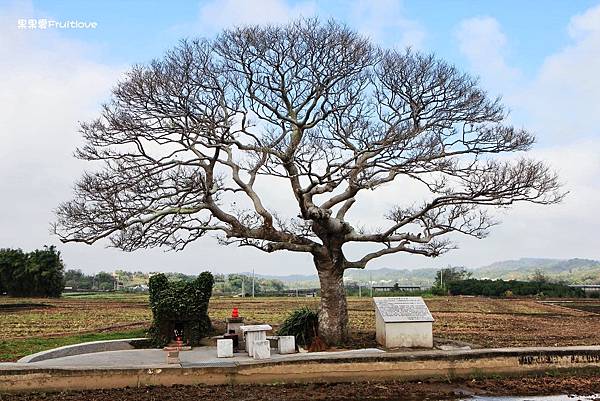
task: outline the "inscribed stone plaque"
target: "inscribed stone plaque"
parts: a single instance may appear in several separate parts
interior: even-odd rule
[[[404,322],[431,322],[434,320],[427,306],[421,297],[374,297],[374,303],[385,323]]]

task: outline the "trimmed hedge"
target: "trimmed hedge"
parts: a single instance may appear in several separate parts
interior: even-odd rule
[[[158,274],[151,277],[149,281],[149,301],[153,316],[153,322],[149,334],[155,346],[164,346],[174,339],[174,331],[178,325],[182,325],[182,333],[183,341],[190,345],[199,345],[201,339],[209,334],[212,328],[210,319],[208,315],[208,305],[212,292],[214,281],[213,275],[209,272],[203,272],[194,281],[178,281],[170,282],[164,274]]]
[[[562,284],[543,282],[509,280],[511,281],[497,280],[488,280],[469,279],[465,280],[454,281],[447,284],[447,288],[450,294],[455,295],[475,295],[495,297],[501,297],[507,294],[511,294],[515,296],[536,296],[559,297],[584,297],[585,294],[583,290],[575,288]]]

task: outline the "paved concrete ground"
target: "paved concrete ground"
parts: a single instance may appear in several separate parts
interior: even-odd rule
[[[260,384],[311,382],[413,380],[437,377],[463,377],[516,374],[521,375],[545,372],[558,369],[600,369],[600,346],[587,347],[541,347],[458,350],[399,350],[388,352],[375,349],[367,349],[351,351],[305,353],[286,355],[273,354],[273,358],[268,360],[254,360],[243,354],[227,359],[217,359],[215,347],[201,347],[191,351],[181,352],[181,364],[166,364],[166,352],[159,350],[135,350],[107,351],[90,354],[64,357],[36,362],[0,364],[0,392],[79,390],[181,384]]]
[[[0,363],[0,369],[29,367],[30,368],[50,368],[54,367],[65,368],[120,368],[124,369],[137,368],[170,368],[214,366],[231,366],[242,363],[250,363],[255,361],[244,352],[234,354],[234,358],[216,358],[216,347],[197,347],[189,351],[183,351],[179,352],[180,364],[166,364],[166,351],[158,349],[143,349],[108,351],[69,356],[28,363]],[[358,354],[363,355],[384,353],[384,351],[372,348],[358,350],[331,352],[321,352],[317,354],[322,357],[332,357]],[[300,353],[283,355],[277,354],[275,349],[271,350],[271,361],[281,361],[302,359],[315,357],[316,353]]]

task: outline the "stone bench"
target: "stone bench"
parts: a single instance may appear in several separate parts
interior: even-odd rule
[[[277,341],[277,349],[279,354],[290,354],[296,352],[295,343],[295,336],[280,336],[267,336],[267,340],[272,341]]]
[[[217,340],[217,357],[220,358],[228,358],[233,357],[233,340],[231,339],[221,339]]]

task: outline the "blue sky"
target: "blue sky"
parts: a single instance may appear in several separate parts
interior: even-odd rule
[[[283,23],[300,15],[339,19],[386,48],[411,46],[438,56],[481,78],[481,85],[494,95],[502,95],[514,124],[534,131],[539,141],[531,155],[555,167],[570,194],[562,205],[543,208],[526,205],[499,214],[504,222],[485,240],[460,240],[460,249],[435,260],[398,254],[378,261],[372,267],[424,267],[454,265],[480,266],[497,260],[522,257],[583,257],[600,259],[600,212],[600,101],[600,1],[487,0],[405,1],[398,0],[298,1],[275,0],[143,1],[0,1],[0,177],[0,193],[9,195],[0,197],[0,246],[30,249],[53,243],[59,245],[68,266],[90,271],[119,267],[140,270],[177,270],[191,273],[207,267],[217,271],[247,271],[254,267],[258,273],[312,273],[309,257],[293,254],[264,255],[254,250],[224,249],[208,238],[180,255],[153,250],[128,254],[101,246],[61,245],[47,232],[54,206],[70,197],[72,185],[86,166],[70,156],[79,142],[77,123],[97,116],[99,104],[108,99],[110,89],[128,67],[158,57],[184,37],[212,36],[229,26],[248,23]],[[98,22],[97,29],[17,30],[17,20],[32,18]],[[385,206],[398,194],[392,189],[357,209],[359,222],[380,219]]]
[[[490,16],[499,21],[511,43],[509,59],[516,65],[531,74],[538,67],[545,57],[568,43],[566,28],[571,17],[597,4],[597,1],[535,0],[524,1],[514,0],[493,1],[457,0],[397,1],[404,17],[418,23],[426,33],[422,46],[424,50],[433,51],[458,65],[464,64],[463,60],[457,53],[457,45],[450,40],[458,24],[466,18]],[[99,28],[94,30],[64,31],[64,36],[86,42],[97,50],[96,57],[106,63],[123,63],[142,62],[157,56],[177,42],[181,37],[210,35],[199,20],[200,9],[210,1],[179,1],[175,3],[160,1],[105,1],[99,2],[46,0],[32,2],[35,11],[23,17],[66,19],[75,19],[99,22]],[[324,18],[332,18],[349,22],[349,1],[315,1],[316,14]],[[389,29],[383,43],[387,45],[394,45],[400,41],[401,32]],[[300,4],[307,2],[290,1],[289,5]],[[257,10],[261,8],[260,1],[255,1]],[[262,13],[269,14],[269,9],[262,9]]]

